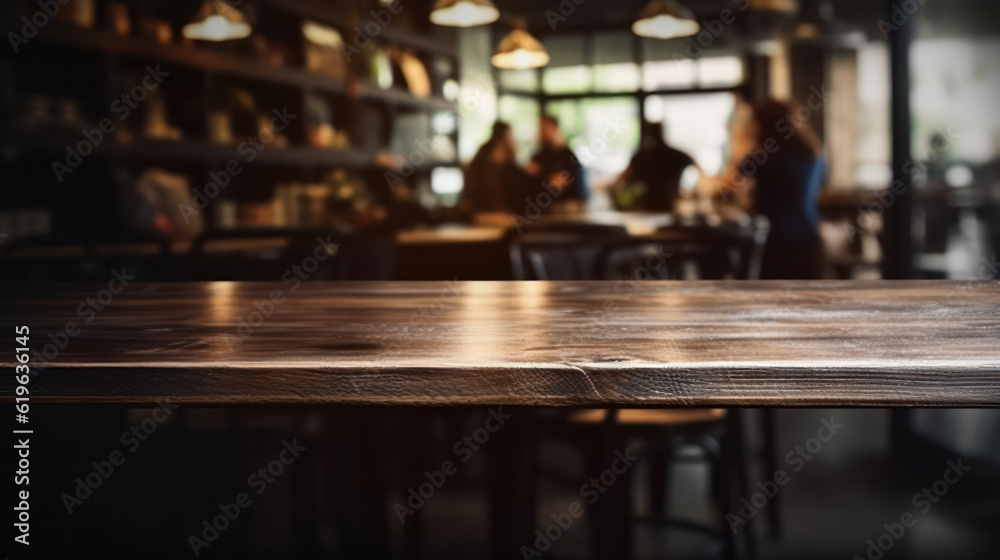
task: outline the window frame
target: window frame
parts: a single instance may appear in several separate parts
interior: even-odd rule
[[[640,123],[646,121],[645,100],[651,96],[687,95],[705,93],[729,93],[740,94],[746,98],[751,84],[750,73],[752,62],[746,53],[735,55],[740,58],[743,68],[743,78],[740,83],[728,86],[657,89],[646,89],[642,63],[647,62],[643,48],[643,38],[630,33],[632,44],[632,62],[636,65],[640,73],[639,87],[636,91],[616,92],[594,91],[575,93],[549,94],[544,91],[544,72],[546,67],[536,69],[538,90],[534,92],[505,88],[498,68],[493,67],[494,81],[497,85],[497,97],[508,95],[531,99],[537,102],[541,112],[550,101],[581,100],[591,98],[601,98],[620,97],[630,95],[638,100]],[[574,30],[569,32],[580,34],[583,38],[584,50],[583,57],[585,66],[591,69],[596,65],[594,44],[596,35],[613,31],[623,31],[619,28],[608,27],[582,30]],[[691,60],[699,60],[709,55],[704,55]],[[535,36],[544,37],[544,33],[539,32]]]

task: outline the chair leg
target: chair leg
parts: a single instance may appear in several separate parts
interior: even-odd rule
[[[431,461],[427,450],[431,443],[422,435],[427,433],[428,418],[411,411],[400,413],[392,410],[386,414],[391,419],[392,433],[395,442],[393,462],[394,466],[393,487],[399,489],[406,488],[420,479],[419,475]],[[411,515],[405,515],[402,527],[402,542],[403,548],[402,557],[406,560],[419,560],[423,559],[424,529],[424,514],[422,510],[417,510]],[[409,496],[404,496],[401,503],[405,503]],[[396,518],[392,521],[400,522]]]
[[[618,475],[612,484],[605,485],[605,481],[600,480],[602,472],[610,470],[615,458],[615,445],[621,443],[616,437],[616,426],[613,419],[609,419],[601,428],[602,433],[599,451],[591,456],[590,475],[601,485],[597,490],[605,489],[589,508],[593,520],[592,541],[593,545],[592,558],[614,558],[622,560],[628,560],[633,557],[631,532],[632,522],[631,492],[629,472]]]
[[[669,513],[668,508],[667,496],[671,463],[669,450],[662,446],[657,446],[650,450],[649,457],[650,512],[651,516],[665,516]]]
[[[775,410],[771,408],[765,408],[762,415],[763,447],[765,474],[769,476],[778,471],[777,464],[776,435],[774,417]],[[782,532],[780,501],[780,495],[776,495],[770,501],[768,507],[769,527],[772,540],[780,537]]]
[[[336,483],[340,488],[342,498],[334,502],[338,507],[342,529],[341,542],[344,557],[388,558],[392,556],[388,514],[385,506],[387,501],[385,490],[383,468],[385,464],[380,443],[391,437],[381,428],[372,435],[370,427],[379,425],[381,411],[364,409],[349,409],[344,412],[343,421],[332,421],[333,431],[347,432],[346,438],[340,441],[338,456],[335,461]]]
[[[505,429],[496,432],[486,448],[489,458],[490,540],[491,557],[498,559],[512,558],[520,555],[520,547],[531,543],[535,525],[535,505],[532,478],[534,478],[534,451],[530,449],[531,437],[531,422],[527,411],[522,410],[519,416],[510,420]]]
[[[732,492],[733,484],[732,473],[729,467],[729,451],[726,447],[725,439],[720,446],[714,439],[701,444],[709,456],[712,480],[712,492],[720,525],[719,531],[722,536],[723,550],[723,557],[729,560],[736,560],[736,535],[732,532],[726,519],[727,514],[734,511],[735,500]]]
[[[748,460],[745,451],[743,421],[745,410],[732,410],[729,415],[730,420],[727,432],[728,446],[731,452],[729,466],[736,478],[739,496],[750,496]],[[753,560],[756,556],[755,540],[752,526],[748,525],[742,531],[746,554],[746,558]]]

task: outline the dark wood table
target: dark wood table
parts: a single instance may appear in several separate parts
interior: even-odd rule
[[[107,286],[70,284],[4,284],[0,308],[7,324],[29,325],[35,366],[47,344],[51,359],[30,380],[32,403],[152,403],[162,399],[193,405],[328,403],[411,405],[448,405],[801,406],[1000,406],[1000,282],[620,282],[600,283],[344,283],[260,284],[220,283],[131,284],[92,314],[87,302]],[[13,401],[14,374],[0,377],[0,399]],[[2,365],[13,373],[13,332]],[[76,336],[63,336],[70,321],[80,326]],[[65,347],[52,355],[60,339]]]

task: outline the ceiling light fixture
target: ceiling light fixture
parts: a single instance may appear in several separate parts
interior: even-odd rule
[[[491,24],[499,19],[500,13],[491,0],[438,0],[435,5],[430,15],[430,20],[437,25],[455,27],[470,27]]]
[[[669,39],[694,35],[699,32],[700,26],[696,20],[694,14],[687,8],[673,0],[652,0],[641,12],[638,19],[632,26],[632,31],[638,36],[657,39]]]
[[[242,12],[221,1],[207,0],[201,7],[194,18],[194,22],[184,26],[182,30],[183,36],[190,39],[220,42],[248,37],[251,33],[252,29]]]
[[[500,42],[491,58],[491,62],[495,67],[503,69],[522,70],[539,68],[548,64],[550,60],[549,55],[542,44],[526,30],[526,25],[522,19],[515,22],[514,29]]]

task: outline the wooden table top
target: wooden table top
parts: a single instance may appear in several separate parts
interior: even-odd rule
[[[417,405],[841,406],[1000,406],[1000,282],[648,282],[317,283],[289,284],[205,283],[131,284],[92,314],[86,302],[106,286],[70,284],[4,284],[0,306],[8,323],[29,325],[35,366],[50,336],[73,320],[81,328],[50,361],[30,379],[31,402],[144,404],[167,398],[178,403],[213,405],[284,403],[335,403]],[[0,376],[0,401],[12,402],[14,374]],[[2,366],[13,373],[14,341],[9,339]],[[271,306],[271,293],[285,298]]]

